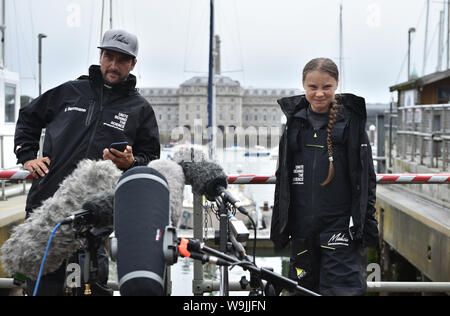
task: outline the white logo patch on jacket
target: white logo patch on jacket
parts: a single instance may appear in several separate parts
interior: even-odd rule
[[[296,165],[293,171],[294,175],[292,180],[292,184],[295,185],[303,185],[304,183],[304,165]]]
[[[346,237],[344,233],[336,233],[338,234],[333,234],[333,236],[329,239],[328,244],[328,246],[337,246],[335,245],[349,246],[349,239],[347,238]]]

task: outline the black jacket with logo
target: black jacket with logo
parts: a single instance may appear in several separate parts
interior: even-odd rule
[[[41,132],[45,127],[45,137],[43,147],[43,155],[51,159],[48,175],[43,178],[35,179],[28,195],[26,210],[30,211],[40,206],[41,202],[53,195],[64,178],[74,170],[79,161],[86,159],[101,160],[103,156],[103,149],[108,148],[111,143],[127,141],[133,148],[133,154],[136,159],[136,165],[147,165],[151,160],[158,159],[160,155],[159,133],[156,118],[153,110],[149,103],[136,91],[136,77],[130,74],[126,81],[110,87],[105,85],[99,66],[94,65],[89,68],[89,76],[83,76],[74,81],[70,81],[48,91],[34,100],[26,107],[20,110],[15,135],[15,152],[19,163],[24,163],[29,160],[36,158],[39,147]]]
[[[326,145],[322,139],[327,136],[325,129],[315,135],[306,117],[306,110],[309,104],[304,95],[285,98],[278,101],[287,119],[286,127],[280,140],[278,167],[276,173],[276,181],[274,204],[271,231],[271,239],[277,248],[284,248],[300,226],[307,227],[309,223],[302,223],[302,216],[315,214],[326,215],[331,219],[335,216],[345,215],[352,216],[354,225],[356,239],[363,240],[365,245],[372,246],[377,242],[378,238],[377,222],[375,218],[376,184],[376,176],[374,170],[371,149],[365,129],[366,109],[364,99],[350,94],[341,94],[340,98],[343,108],[338,115],[332,134],[335,177],[327,186],[321,188],[320,183],[326,179],[328,172],[328,157]],[[303,210],[300,217],[294,215],[299,213],[293,208]],[[302,143],[307,139],[309,143]],[[318,139],[317,145],[314,138]]]

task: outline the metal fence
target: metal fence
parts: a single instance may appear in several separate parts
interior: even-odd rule
[[[390,136],[388,139],[389,153],[389,158],[392,159],[395,150],[395,157],[407,161],[411,161],[430,168],[435,168],[444,171],[448,169],[450,131],[450,114],[449,112],[450,104],[439,104],[437,105],[418,105],[405,107],[401,107],[396,110],[391,109],[387,114],[389,119],[384,126],[388,129]]]

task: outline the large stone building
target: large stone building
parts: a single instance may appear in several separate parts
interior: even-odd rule
[[[216,80],[216,126],[223,131],[230,127],[241,127],[245,129],[249,127],[280,127],[282,114],[276,99],[302,93],[297,89],[273,89],[245,88],[237,81],[225,76],[217,75]],[[208,124],[207,93],[208,77],[192,77],[177,88],[144,88],[140,89],[141,94],[150,102],[154,109],[157,119],[162,141],[166,142],[170,139],[171,131],[180,126],[192,130],[195,120],[201,120],[204,130]]]

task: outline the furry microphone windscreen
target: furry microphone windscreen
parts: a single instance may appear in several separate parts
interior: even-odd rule
[[[11,237],[4,243],[0,250],[1,254],[0,259],[3,265],[3,270],[11,275],[16,272],[22,273],[31,279],[36,279],[39,272],[40,265],[52,230],[60,221],[71,215],[73,211],[81,209],[84,203],[91,200],[95,195],[114,189],[122,172],[110,161],[100,161],[82,160],[75,170],[61,184],[54,196],[44,201],[42,205],[34,211],[24,223],[15,227],[12,231]],[[43,275],[56,271],[66,259],[79,249],[81,241],[75,238],[71,224],[59,228],[55,235],[46,260]]]
[[[183,202],[184,192],[185,179],[182,167],[178,164],[170,160],[152,160],[148,166],[155,169],[159,172],[166,178],[168,185],[169,189],[170,209],[170,216],[172,223],[172,225],[176,226],[182,213],[182,206]]]
[[[186,180],[192,187],[194,193],[201,195],[205,195],[209,200],[214,201],[213,190],[208,189],[210,188],[212,183],[219,183],[226,188],[227,184],[227,176],[221,166],[214,162],[208,161],[202,151],[191,148],[192,149],[186,149],[176,152],[174,156],[174,161],[180,164],[183,170]]]

